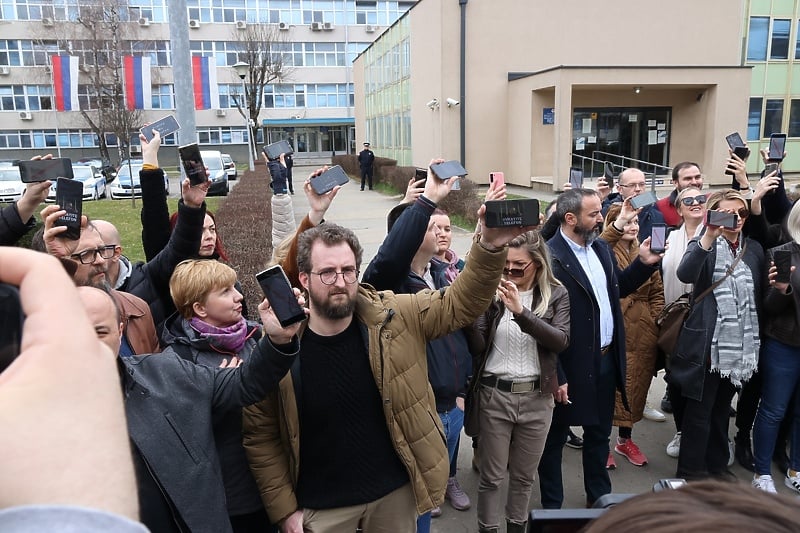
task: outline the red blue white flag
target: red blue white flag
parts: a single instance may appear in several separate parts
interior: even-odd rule
[[[194,89],[195,109],[198,110],[219,108],[219,94],[216,71],[216,60],[212,57],[192,56],[193,85]]]
[[[123,56],[124,93],[127,110],[142,109],[152,109],[151,62],[151,58],[138,56]]]
[[[57,111],[66,111],[79,110],[78,91],[78,74],[79,76],[78,63],[79,59],[77,56],[65,55],[55,55],[51,57],[52,74],[55,97],[55,107]]]

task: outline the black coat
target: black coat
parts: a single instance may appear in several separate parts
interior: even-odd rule
[[[35,220],[32,216],[28,221],[22,221],[16,203],[5,207],[0,210],[0,245],[5,246],[10,246],[14,244],[31,229],[35,226]]]
[[[554,413],[554,423],[567,423],[571,425],[595,425],[599,423],[597,408],[597,378],[599,374],[601,357],[611,357],[615,364],[616,385],[627,407],[625,391],[626,362],[624,320],[620,304],[620,299],[634,292],[648,279],[657,268],[646,265],[636,258],[626,270],[619,269],[612,251],[606,242],[601,239],[594,240],[592,247],[603,266],[607,281],[607,287],[615,326],[609,354],[602,356],[600,341],[600,311],[589,280],[579,262],[558,230],[547,243],[551,251],[554,275],[565,287],[569,293],[570,316],[570,343],[567,349],[559,354],[559,361],[566,376],[571,405],[557,404]]]

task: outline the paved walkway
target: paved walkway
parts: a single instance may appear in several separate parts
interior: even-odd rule
[[[674,477],[677,460],[665,455],[665,446],[673,437],[675,428],[672,417],[668,416],[667,422],[659,423],[643,420],[634,426],[633,437],[650,461],[645,467],[632,466],[623,456],[615,454],[618,468],[610,474],[615,493],[639,493],[649,491],[659,479]],[[346,226],[356,231],[364,250],[363,270],[376,252],[386,234],[386,213],[400,201],[400,196],[392,197],[373,191],[360,191],[357,183],[353,181],[340,191],[326,216],[326,220]],[[456,511],[446,503],[442,506],[443,516],[433,520],[432,532],[437,533],[471,532],[477,531],[476,511],[478,476],[470,467],[472,457],[471,440],[463,434],[458,461],[458,480],[472,500],[472,508],[463,512]],[[565,507],[579,508],[585,506],[580,450],[564,448],[563,474],[565,489]],[[302,190],[301,176],[307,176],[312,169],[305,167],[294,167],[296,195],[292,198],[298,223],[307,212],[308,205]],[[461,256],[469,249],[471,234],[464,230],[454,228],[453,247]],[[649,405],[658,406],[664,391],[664,383],[660,376],[652,382],[649,397]],[[512,193],[550,200],[552,195],[537,195],[529,189],[514,187]],[[749,483],[752,475],[737,465],[731,468],[742,481]],[[778,492],[795,495],[781,483],[781,474],[777,470],[774,474]],[[535,481],[530,508],[538,508],[538,485]],[[736,431],[731,418],[731,435]],[[612,430],[612,438],[616,438],[616,430]]]

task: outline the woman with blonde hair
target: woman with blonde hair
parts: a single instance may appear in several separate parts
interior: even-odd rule
[[[470,350],[474,354],[473,377],[468,394],[468,409],[478,409],[480,477],[478,492],[478,531],[490,533],[499,530],[501,485],[508,474],[509,484],[506,505],[507,531],[524,533],[532,484],[548,433],[555,401],[566,403],[568,398],[565,377],[558,374],[558,354],[569,345],[569,301],[567,291],[553,275],[547,245],[537,231],[529,231],[510,241],[503,279],[498,287],[497,298],[476,322],[468,335]],[[468,433],[474,435],[478,428],[470,427]]]
[[[664,306],[664,291],[660,273],[656,271],[635,292],[621,299],[625,333],[626,357],[626,395],[630,410],[623,404],[621,394],[617,390],[613,424],[618,427],[619,436],[613,451],[625,457],[635,466],[644,466],[648,461],[632,438],[632,426],[642,419],[650,383],[655,370],[657,351],[656,341],[658,328],[654,323]],[[639,254],[639,242],[637,236],[639,232],[638,218],[633,208],[624,209],[624,204],[612,204],[607,212],[604,231],[600,236],[611,246],[620,269],[626,269]],[[610,451],[606,467],[612,469],[617,467],[613,456]]]

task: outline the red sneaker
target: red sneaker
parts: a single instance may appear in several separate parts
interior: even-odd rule
[[[614,449],[615,452],[627,458],[630,463],[636,466],[645,466],[648,462],[646,457],[632,439],[618,439],[617,444]]]
[[[607,464],[606,466],[607,470],[612,470],[616,469],[616,464],[613,456],[611,452],[609,451],[607,460]]]

